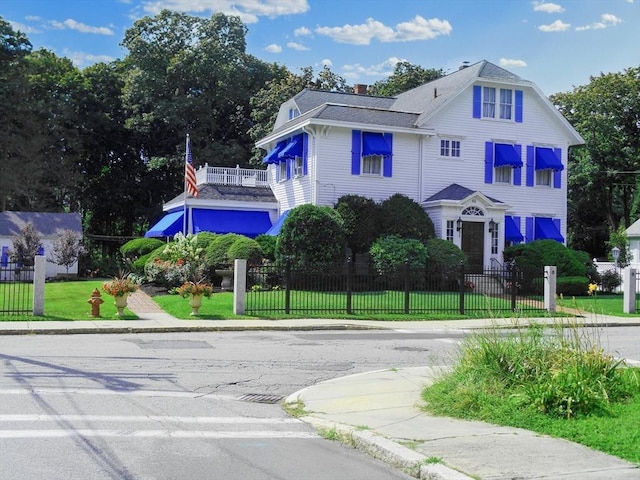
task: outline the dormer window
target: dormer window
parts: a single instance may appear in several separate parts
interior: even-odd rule
[[[299,116],[300,116],[300,112],[297,108],[293,107],[289,109],[288,116],[289,120],[293,119]]]
[[[473,118],[497,119],[522,123],[523,119],[523,91],[510,89],[475,85],[473,88]]]

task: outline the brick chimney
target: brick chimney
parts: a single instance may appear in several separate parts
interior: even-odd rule
[[[367,90],[368,86],[365,84],[355,84],[354,87],[354,93],[360,95],[367,95]]]

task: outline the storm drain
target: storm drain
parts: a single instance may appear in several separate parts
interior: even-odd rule
[[[266,394],[245,394],[239,398],[239,400],[248,402],[268,404],[275,404],[281,401],[284,397],[280,395]]]

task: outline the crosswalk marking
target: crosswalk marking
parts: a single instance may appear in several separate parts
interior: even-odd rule
[[[4,414],[0,416],[0,422],[56,422],[60,421],[69,422],[85,421],[88,422],[169,422],[189,424],[303,424],[300,420],[293,418],[269,418],[247,417],[195,417],[173,416],[159,416],[155,415],[141,416],[107,415],[66,415],[22,414]]]
[[[175,430],[105,430],[71,429],[69,430],[0,430],[0,439],[64,438],[69,437],[92,437],[149,438],[163,438],[184,439],[197,438],[220,439],[248,439],[257,438],[264,439],[268,438],[281,439],[314,439],[321,438],[314,432],[292,431],[197,431]]]

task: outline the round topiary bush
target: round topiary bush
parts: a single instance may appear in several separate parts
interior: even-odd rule
[[[255,238],[256,241],[260,246],[262,250],[264,258],[270,261],[274,261],[276,257],[276,251],[277,237],[273,235],[262,234]]]
[[[227,255],[231,262],[237,259],[245,259],[249,265],[255,265],[261,263],[263,256],[262,250],[258,242],[252,238],[242,237],[235,240],[228,249]]]
[[[402,194],[397,193],[382,202],[380,206],[382,229],[385,235],[394,235],[405,238],[410,238],[419,240],[425,244],[431,238],[435,237],[435,231],[434,226],[430,218],[426,212],[417,202]]]
[[[424,268],[427,258],[427,249],[421,241],[414,239],[404,238],[394,235],[389,235],[378,238],[371,247],[370,254],[374,265],[377,271],[381,274],[385,274],[397,272],[408,260],[410,268]]]
[[[218,235],[210,242],[205,251],[205,261],[207,266],[215,268],[216,266],[223,265],[227,265],[232,262],[228,254],[229,247],[239,238],[247,238],[240,235],[232,233],[227,233],[229,234]]]

